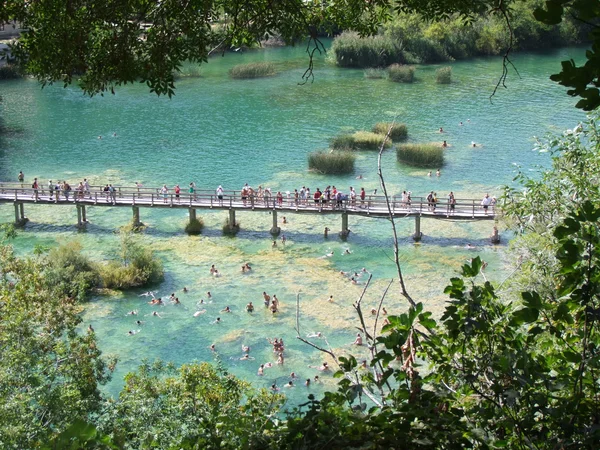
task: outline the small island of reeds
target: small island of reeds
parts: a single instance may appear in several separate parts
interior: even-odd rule
[[[374,125],[371,132],[381,135],[385,136],[390,130],[390,138],[394,141],[401,141],[407,139],[407,128],[406,124],[400,123],[394,123],[394,124],[387,122],[379,122]]]
[[[396,146],[397,158],[398,161],[412,166],[437,168],[442,166],[444,163],[444,149],[438,145],[432,144],[400,144]]]
[[[269,62],[259,62],[255,63],[242,64],[238,65],[231,68],[229,72],[230,76],[235,79],[248,79],[266,77],[272,76],[276,74],[276,72],[274,64]]]
[[[385,136],[377,133],[365,131],[358,131],[351,134],[344,134],[334,137],[330,142],[330,147],[335,150],[379,150],[384,140]],[[385,149],[391,146],[390,140],[385,141]]]
[[[436,82],[439,84],[450,84],[451,82],[451,78],[452,68],[449,66],[445,66],[447,67],[443,67],[436,70]]]
[[[189,235],[196,235],[200,234],[204,226],[204,221],[200,218],[193,218],[195,219],[191,219],[186,225],[185,228],[185,232]]]
[[[415,78],[415,67],[413,66],[397,64],[394,64],[388,67],[388,79],[391,81],[403,83],[412,83]]]
[[[342,151],[320,152],[316,152],[310,153],[308,157],[308,165],[310,170],[324,174],[346,174],[353,173],[356,156],[352,153]]]

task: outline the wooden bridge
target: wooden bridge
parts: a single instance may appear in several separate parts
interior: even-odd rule
[[[249,195],[243,198],[240,190],[225,190],[220,198],[213,190],[196,190],[192,193],[182,191],[178,196],[171,188],[167,193],[161,192],[161,188],[131,187],[115,186],[112,192],[104,191],[105,186],[91,186],[88,191],[75,189],[70,191],[56,190],[50,191],[47,186],[39,186],[37,190],[27,186],[23,183],[0,183],[0,203],[14,203],[15,224],[23,224],[28,220],[24,213],[24,204],[38,204],[75,206],[77,211],[77,223],[79,227],[85,227],[87,220],[87,207],[132,207],[133,226],[140,226],[140,208],[165,208],[188,209],[190,221],[196,219],[196,209],[227,210],[229,214],[229,226],[233,229],[236,225],[235,211],[269,211],[272,216],[271,234],[278,235],[280,231],[278,224],[278,213],[337,215],[341,217],[341,227],[340,236],[345,237],[349,234],[348,219],[351,215],[379,218],[390,218],[385,195],[366,195],[364,201],[358,197],[354,200],[347,198],[341,201],[316,201],[312,198],[296,200],[293,194],[283,193],[281,198],[268,192],[259,197],[255,195]],[[421,238],[421,217],[442,220],[496,220],[496,206],[491,204],[488,208],[481,207],[481,200],[469,199],[456,199],[454,205],[449,204],[448,199],[438,200],[434,205],[422,197],[412,197],[410,203],[394,195],[390,200],[390,208],[395,218],[415,217],[415,232],[412,237],[417,241]],[[494,226],[492,237],[494,243],[499,241],[497,229]]]

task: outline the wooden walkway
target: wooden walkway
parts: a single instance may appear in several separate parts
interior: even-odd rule
[[[236,224],[235,211],[270,211],[273,223],[271,234],[279,234],[277,212],[286,213],[336,215],[341,216],[342,224],[340,235],[345,236],[349,233],[348,220],[349,215],[379,218],[389,218],[389,212],[385,197],[380,195],[366,195],[364,201],[358,198],[353,202],[349,198],[341,201],[315,202],[312,198],[296,202],[292,194],[283,193],[283,198],[277,199],[277,193],[264,195],[260,198],[251,195],[243,199],[240,191],[224,191],[221,200],[213,190],[197,190],[192,194],[183,191],[177,196],[171,188],[167,194],[162,194],[159,188],[135,188],[114,186],[114,192],[104,192],[104,186],[90,186],[89,192],[74,190],[68,192],[58,191],[50,192],[46,186],[41,186],[36,190],[19,183],[0,183],[0,203],[13,203],[15,210],[15,222],[19,224],[27,221],[24,212],[24,204],[66,205],[77,206],[78,226],[84,226],[87,222],[87,207],[132,207],[134,225],[141,225],[139,208],[159,208],[188,209],[191,220],[196,218],[196,210],[229,210],[229,223],[232,228]],[[496,220],[495,206],[491,205],[485,210],[481,205],[481,200],[469,199],[457,199],[452,208],[447,199],[440,199],[433,207],[424,197],[412,197],[410,204],[404,203],[400,197],[390,197],[390,207],[395,218],[415,217],[415,233],[413,237],[417,240],[421,238],[420,221],[421,217],[442,220]],[[498,232],[494,227],[494,236]]]

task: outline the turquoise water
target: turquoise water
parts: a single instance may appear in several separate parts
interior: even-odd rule
[[[516,163],[528,169],[548,164],[548,156],[532,152],[534,137],[573,127],[583,116],[562,88],[547,80],[563,59],[582,56],[581,49],[567,49],[551,53],[514,55],[521,79],[511,72],[507,89],[501,89],[491,103],[488,98],[501,71],[501,59],[493,58],[454,63],[452,85],[435,85],[435,66],[417,68],[417,83],[406,85],[364,78],[363,71],[335,68],[322,57],[317,61],[314,84],[298,85],[308,62],[302,48],[284,48],[225,55],[213,59],[201,69],[202,78],[180,79],[175,98],[157,98],[138,85],[120,88],[116,95],[88,98],[75,88],[49,87],[43,89],[33,80],[0,83],[0,114],[8,131],[0,141],[0,180],[14,180],[21,169],[28,179],[67,179],[72,184],[86,177],[92,182],[132,186],[137,180],[147,186],[197,183],[198,187],[238,189],[245,183],[285,191],[307,185],[313,190],[333,183],[347,192],[348,186],[378,189],[376,153],[359,152],[355,174],[344,176],[323,176],[307,172],[307,153],[326,148],[328,139],[341,132],[370,128],[375,122],[395,120],[407,123],[411,142],[449,142],[441,177],[428,178],[426,170],[399,166],[392,150],[383,155],[384,176],[392,194],[411,189],[415,197],[434,190],[444,197],[451,189],[458,198],[481,198],[484,193],[499,194],[501,185],[511,183]],[[119,355],[120,363],[107,392],[117,395],[124,374],[138,365],[143,358],[161,358],[179,363],[214,359],[217,355],[231,371],[261,386],[286,383],[292,370],[304,379],[321,373],[310,367],[320,365],[324,356],[295,339],[296,294],[300,293],[301,333],[322,332],[333,349],[362,356],[365,351],[351,346],[359,322],[351,306],[364,287],[351,285],[338,271],[355,271],[364,267],[373,273],[373,283],[363,302],[367,311],[374,307],[390,279],[395,278],[390,227],[386,220],[350,217],[351,236],[345,243],[335,235],[342,225],[333,217],[290,215],[282,229],[287,238],[286,246],[271,247],[271,216],[267,213],[238,213],[242,230],[235,239],[220,236],[226,212],[202,213],[207,228],[199,238],[183,234],[185,212],[142,209],[140,219],[150,227],[139,239],[154,248],[165,264],[166,278],[156,289],[162,297],[177,292],[182,306],[152,307],[139,291],[95,297],[82,313],[86,325],[92,322],[104,353]],[[492,223],[462,223],[422,220],[423,242],[415,245],[410,238],[415,222],[399,220],[400,255],[408,289],[415,299],[438,313],[444,307],[443,287],[465,261],[479,253],[489,264],[486,274],[491,280],[502,280],[508,274],[504,259],[507,232],[500,247],[488,244]],[[30,221],[14,243],[18,252],[28,254],[36,244],[52,246],[60,242],[79,240],[88,254],[99,261],[113,258],[120,242],[115,230],[130,219],[130,212],[117,208],[89,208],[87,233],[77,232],[75,207],[25,206]],[[229,80],[226,72],[232,65],[259,60],[272,60],[280,70],[276,77],[257,80]],[[260,363],[276,361],[266,337],[286,339],[286,365],[266,369],[264,378],[255,375]],[[395,282],[384,304],[390,314],[403,311],[404,305]],[[262,291],[278,295],[282,311],[274,316],[262,307]],[[293,404],[304,400],[308,389],[301,386],[285,391]],[[316,394],[336,383],[325,375],[322,383],[309,389]],[[11,205],[0,207],[0,222],[14,218]],[[241,345],[249,345],[254,360],[241,362]],[[209,273],[210,264],[215,264],[224,276],[215,279]],[[208,291],[213,292],[212,303],[197,307]],[[243,275],[239,267],[249,261],[253,272]],[[251,316],[243,308],[251,300],[257,309]],[[333,231],[326,240],[321,233],[325,225]],[[482,145],[475,149],[469,147],[472,140]],[[465,249],[466,242],[476,246],[476,250]],[[200,307],[206,314],[192,316]],[[231,315],[220,311],[230,305]],[[139,317],[126,315],[136,309]],[[132,337],[128,330],[142,330]],[[157,310],[162,318],[149,315]],[[212,323],[220,315],[222,324]],[[215,343],[216,355],[208,347]],[[333,250],[332,258],[322,257]],[[351,255],[341,255],[349,247]]]

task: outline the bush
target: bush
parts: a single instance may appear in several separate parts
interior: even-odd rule
[[[451,82],[451,78],[452,68],[449,66],[445,66],[447,67],[443,67],[436,70],[436,82],[439,84],[450,84]]]
[[[235,236],[240,230],[240,223],[239,221],[235,223],[233,227],[230,227],[230,224],[229,219],[226,219],[225,223],[223,224],[222,231],[224,235],[229,236]]]
[[[394,64],[388,67],[388,76],[389,80],[396,82],[408,83],[412,83],[414,80],[414,76],[415,70],[414,66],[402,65],[398,64]]]
[[[355,158],[356,158],[354,154],[346,152],[315,152],[308,155],[308,165],[310,170],[325,174],[345,174],[352,173],[354,169]]]
[[[185,232],[190,235],[196,235],[200,234],[204,226],[204,223],[202,219],[196,218],[191,220],[186,224],[185,228]]]
[[[345,32],[334,39],[332,46],[332,51],[336,64],[341,67],[367,68],[370,67],[385,67],[391,64],[404,62],[404,57],[402,51],[401,46],[388,36],[378,36],[361,38],[356,32]]]
[[[121,243],[120,260],[111,262],[100,267],[100,273],[104,287],[111,289],[126,289],[134,287],[139,287],[155,283],[161,281],[164,277],[163,267],[161,261],[155,258],[151,249],[142,246],[134,240],[134,236],[130,233],[121,233]]]
[[[22,73],[21,72],[17,66],[10,64],[6,64],[8,65],[1,66],[0,69],[0,80],[4,80],[21,78],[22,77]]]
[[[246,79],[266,77],[275,75],[276,73],[274,64],[269,62],[258,62],[256,63],[252,63],[237,65],[232,68],[229,72],[230,76],[235,79]]]
[[[376,68],[369,68],[364,71],[364,74],[365,78],[372,79],[382,79],[386,77],[386,73],[384,69]]]
[[[378,134],[385,136],[388,132],[389,129],[390,131],[390,138],[394,141],[399,141],[403,140],[407,138],[407,128],[406,124],[398,123],[394,123],[391,129],[390,129],[391,123],[381,122],[374,125],[372,132]]]
[[[430,144],[401,144],[396,147],[398,161],[414,166],[425,167],[441,167],[444,163],[444,149],[438,145]]]
[[[81,253],[81,245],[77,242],[70,242],[51,249],[48,255],[49,268],[45,274],[50,284],[56,287],[65,297],[75,298],[79,301],[85,300],[88,293],[100,283],[100,276],[97,266],[86,256]]]
[[[345,134],[337,136],[330,141],[331,148],[337,150],[379,150],[385,136],[371,132],[365,131],[359,131],[352,134]],[[388,148],[391,144],[390,140],[387,140],[385,144],[385,148]]]

